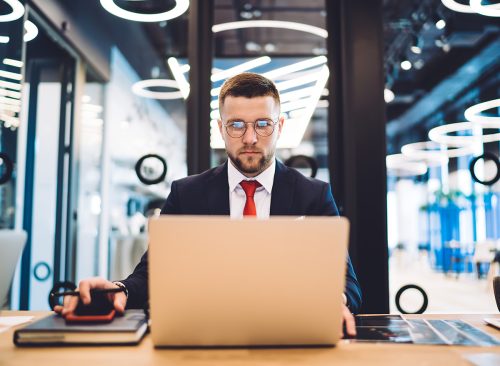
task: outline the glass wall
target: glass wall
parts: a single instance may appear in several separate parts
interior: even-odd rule
[[[500,124],[500,28],[497,18],[477,13],[463,2],[432,0],[413,2],[388,1],[384,1],[384,23],[386,88],[384,94],[387,107],[387,161],[388,183],[387,201],[390,262],[391,310],[398,311],[394,299],[397,292],[403,285],[414,284],[422,288],[430,299],[426,312],[488,313],[497,311],[492,292],[492,277],[499,272],[500,230],[499,134]],[[411,289],[401,296],[401,309],[411,312],[418,311],[422,303],[422,295]]]
[[[34,1],[25,7],[20,1],[22,13],[16,20],[0,22],[2,35],[9,35],[9,42],[2,42],[0,50],[6,73],[0,73],[0,151],[9,155],[0,155],[0,176],[10,169],[7,160],[13,161],[11,178],[0,185],[0,224],[2,228],[24,229],[28,236],[24,257],[18,266],[10,297],[10,307],[16,309],[48,309],[47,296],[53,284],[62,280],[78,281],[83,278],[97,275],[112,279],[121,279],[131,272],[146,249],[146,219],[161,208],[169,192],[172,180],[186,176],[186,122],[184,98],[168,64],[169,57],[186,58],[187,8],[182,8],[174,2],[122,2],[118,5],[126,15],[114,6],[108,7],[98,1]],[[157,13],[161,15],[151,22],[149,18]]]
[[[223,83],[226,79],[240,72],[246,71],[259,73],[273,80],[276,84],[281,96],[281,112],[285,119],[283,130],[277,146],[277,157],[286,164],[295,167],[308,176],[312,174],[325,181],[329,181],[327,137],[327,99],[328,91],[325,87],[330,76],[327,61],[326,40],[327,34],[325,5],[323,0],[305,2],[291,1],[284,2],[264,1],[238,1],[216,0],[214,8],[214,52],[211,96],[212,96],[210,121],[211,127],[212,167],[221,163],[227,159],[224,149],[224,144],[217,125],[219,117],[218,104],[218,94]]]

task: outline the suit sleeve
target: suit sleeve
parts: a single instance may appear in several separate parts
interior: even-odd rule
[[[349,253],[347,254],[346,271],[345,294],[347,298],[347,305],[352,313],[358,313],[360,309],[362,299],[360,286],[350,259]],[[325,216],[338,216],[339,213],[332,194],[331,189],[329,184],[326,184],[323,189],[321,203],[319,209],[319,214]]]
[[[127,308],[143,308],[146,306],[148,299],[148,251],[146,251],[141,260],[132,273],[125,280],[119,281],[124,284],[128,291]],[[173,181],[171,188],[171,191],[161,211],[161,214],[179,214],[180,210],[178,202],[177,182]]]

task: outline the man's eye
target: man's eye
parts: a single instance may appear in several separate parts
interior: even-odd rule
[[[243,129],[245,127],[245,123],[240,121],[235,121],[230,124],[231,127],[237,129]]]
[[[256,127],[262,127],[260,128],[266,127],[270,125],[270,122],[266,120],[258,120],[256,123]]]

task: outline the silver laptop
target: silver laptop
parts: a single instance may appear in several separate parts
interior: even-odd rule
[[[341,307],[344,284],[349,225],[347,219],[340,217],[311,217],[299,219],[280,217],[267,220],[231,220],[226,217],[160,216],[149,221],[149,284],[152,339],[156,347],[254,346],[335,345],[341,334]]]

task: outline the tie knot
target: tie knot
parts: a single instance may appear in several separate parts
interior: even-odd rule
[[[243,189],[244,190],[247,197],[253,197],[255,192],[257,188],[261,186],[261,185],[258,181],[254,180],[251,180],[249,181],[244,180],[240,182],[240,185]]]

